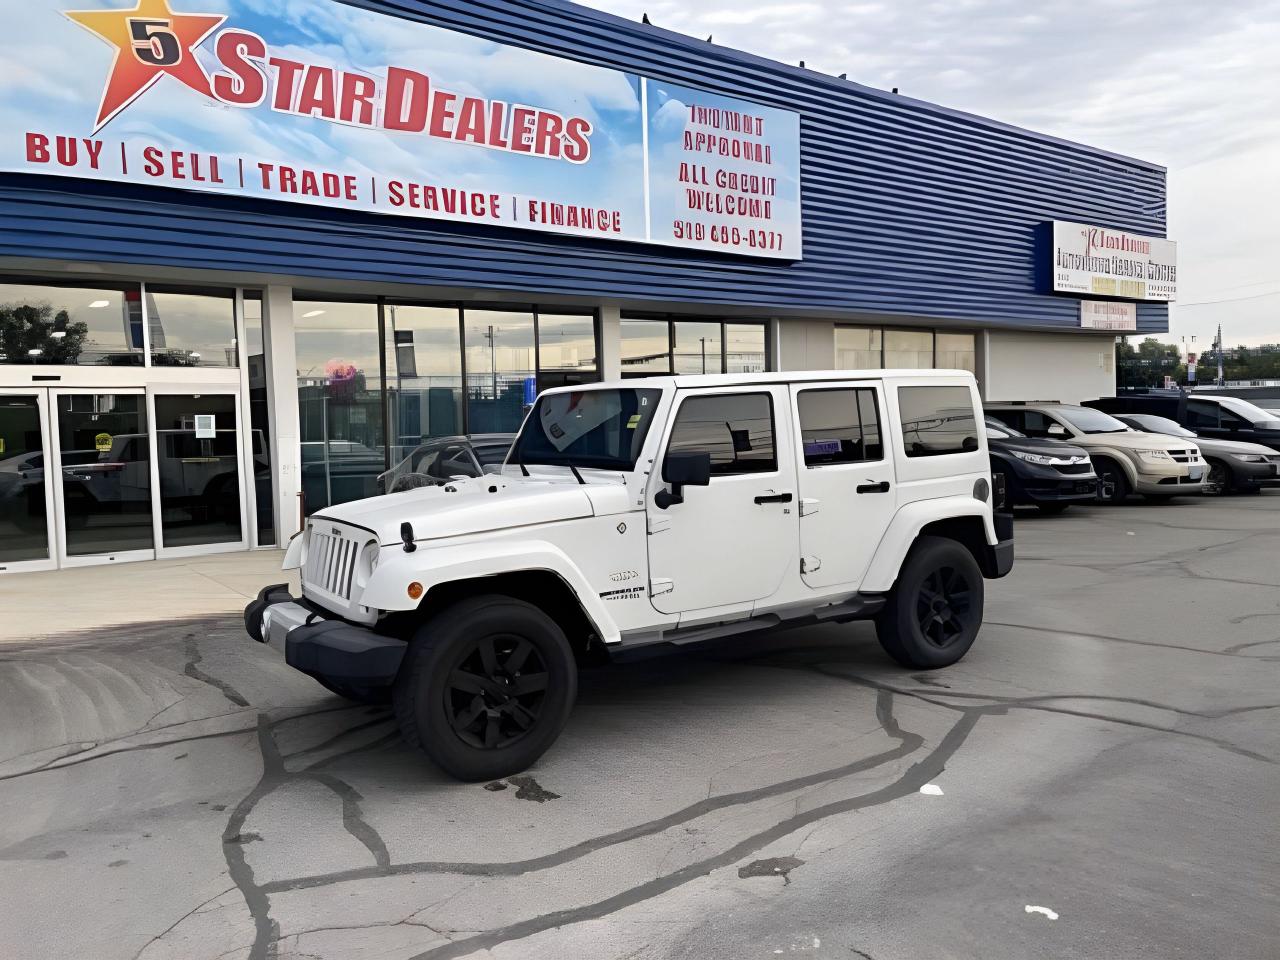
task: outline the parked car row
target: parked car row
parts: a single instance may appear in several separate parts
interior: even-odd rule
[[[1280,422],[1273,413],[1232,397],[1190,397],[1169,390],[1091,400],[1082,405],[1026,402],[986,404],[989,450],[994,474],[1003,481],[1006,506],[1034,505],[1044,512],[1060,512],[1076,501],[1121,502],[1134,492],[1156,501],[1179,495],[1245,493],[1280,484]]]

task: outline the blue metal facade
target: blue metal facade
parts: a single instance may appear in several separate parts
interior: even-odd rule
[[[688,303],[822,317],[895,316],[1014,328],[1079,328],[1078,300],[1046,293],[1049,252],[1041,225],[1052,219],[1070,220],[1165,236],[1165,170],[1159,167],[737,52],[556,0],[360,0],[359,6],[528,48],[715,91],[801,113],[804,260],[792,263],[493,229],[143,187],[21,175],[0,175],[0,256],[220,269],[327,279],[422,284],[527,293],[534,298],[564,295],[614,298],[631,303]],[[1143,303],[1138,309],[1140,332],[1167,330],[1167,306]]]

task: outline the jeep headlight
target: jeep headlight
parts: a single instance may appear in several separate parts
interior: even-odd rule
[[[379,563],[381,549],[378,541],[371,541],[365,545],[358,558],[356,570],[356,582],[361,586],[365,586]]]
[[[1014,450],[1010,452],[1017,458],[1026,462],[1041,465],[1051,465],[1061,462],[1065,462],[1056,457]]]
[[[1148,450],[1140,450],[1136,451],[1141,459],[1151,462],[1169,461],[1173,459],[1167,450],[1153,449]]]
[[[1249,463],[1265,463],[1269,462],[1269,458],[1265,455],[1255,454],[1231,454],[1231,457],[1237,461]]]

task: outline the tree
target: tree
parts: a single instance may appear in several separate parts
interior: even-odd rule
[[[65,308],[55,312],[49,303],[0,304],[0,359],[8,363],[57,364],[77,364],[88,335],[88,325],[83,322],[72,322]]]
[[[1162,387],[1166,376],[1172,377],[1177,383],[1184,383],[1186,371],[1176,344],[1163,343],[1154,337],[1146,337],[1136,347],[1130,343],[1128,337],[1120,337],[1116,345],[1116,378],[1118,387]]]

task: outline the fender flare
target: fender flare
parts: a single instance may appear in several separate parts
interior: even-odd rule
[[[866,573],[860,590],[871,593],[886,592],[891,589],[910,549],[925,526],[931,522],[973,516],[982,520],[987,544],[993,546],[998,542],[989,504],[969,496],[948,496],[909,503],[898,510],[881,540]]]
[[[1090,456],[1091,462],[1095,456],[1103,457],[1116,463],[1124,474],[1131,490],[1135,487],[1138,479],[1138,473],[1131,456],[1116,448],[1102,448],[1088,451]],[[1096,473],[1096,463],[1094,467]]]
[[[434,587],[447,583],[519,572],[536,571],[549,572],[558,576],[575,596],[588,620],[604,643],[615,644],[621,641],[620,630],[583,574],[562,550],[547,541],[528,540],[522,541],[486,542],[435,547],[421,543],[413,553],[406,553],[399,546],[384,548],[377,566],[364,589],[361,599],[362,605],[383,610],[400,611],[417,609],[418,601],[408,598],[407,585],[414,581],[422,584],[425,596]]]

